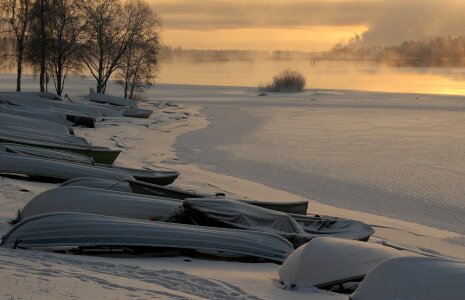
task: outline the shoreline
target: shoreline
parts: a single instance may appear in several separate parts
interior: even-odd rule
[[[191,149],[187,149],[178,143],[181,136],[191,134],[196,131],[201,135],[201,131],[211,124],[208,120],[203,127],[197,127],[187,132],[180,134],[176,140],[175,146],[177,155],[183,160],[189,157],[187,161],[195,166],[194,172],[191,165],[184,169],[181,165],[175,165],[182,174],[187,173],[189,177],[200,176],[200,179],[196,180],[186,187],[193,188],[206,180],[214,182],[214,186],[220,189],[216,191],[225,191],[230,194],[241,197],[271,201],[277,201],[285,199],[291,201],[310,200],[309,213],[326,215],[359,220],[373,226],[377,230],[373,236],[379,242],[384,242],[411,250],[460,259],[465,259],[465,236],[459,233],[448,230],[433,227],[409,221],[392,218],[371,213],[352,210],[322,203],[315,199],[310,199],[303,196],[258,182],[248,178],[242,178],[227,174],[227,170],[214,165],[215,159],[207,161],[214,164],[204,164],[193,162],[192,157],[185,155],[185,151],[196,153]],[[241,187],[244,192],[240,193]]]
[[[5,275],[0,278],[0,286],[5,295],[26,298],[33,294],[35,299],[65,298],[101,299],[162,297],[196,299],[226,297],[232,298],[279,299],[288,298],[292,299],[335,300],[347,300],[348,296],[315,289],[286,290],[280,285],[276,264],[222,261],[180,256],[172,257],[77,256],[35,251],[15,250],[0,248],[0,261]],[[202,103],[196,103],[196,99],[202,99],[202,91],[192,98],[189,87],[178,96],[170,97],[170,90],[161,90],[166,95],[140,104],[141,108],[155,109],[151,119],[108,118],[94,129],[76,128],[76,134],[86,138],[94,144],[122,149],[122,153],[116,162],[118,166],[141,168],[159,168],[179,171],[182,175],[173,185],[181,188],[209,193],[225,191],[228,195],[261,200],[303,200],[301,196],[246,179],[219,173],[217,169],[207,165],[188,164],[178,155],[177,142],[179,136],[205,129],[211,124],[207,114],[202,113]],[[385,243],[425,254],[452,257],[465,260],[465,247],[461,245],[463,236],[455,233],[398,220],[329,206],[310,199],[309,212],[320,214],[351,218],[376,225],[376,232],[370,243]],[[58,185],[31,182],[0,177],[0,229],[2,234],[10,227],[5,223],[34,196]],[[194,153],[199,149],[191,148]]]
[[[135,136],[139,137],[134,141],[137,145],[136,149],[123,150],[122,156],[117,163],[127,167],[140,167],[149,166],[178,171],[182,174],[173,185],[185,189],[209,193],[226,192],[227,195],[268,201],[279,201],[286,200],[291,201],[310,200],[309,213],[321,214],[354,219],[375,225],[376,231],[374,235],[378,241],[384,241],[417,251],[424,251],[465,260],[465,238],[462,234],[417,223],[338,207],[321,203],[316,199],[306,197],[249,179],[230,175],[216,166],[189,161],[185,162],[185,157],[179,153],[186,151],[198,155],[198,149],[186,149],[179,141],[180,137],[197,133],[202,134],[211,122],[203,110],[204,104],[198,104],[174,98],[173,103],[180,106],[171,107],[170,110],[187,112],[190,116],[185,120],[180,120],[185,124],[163,125],[158,125],[150,130],[142,130],[138,127],[130,129],[118,138],[131,140]],[[104,135],[113,136],[113,126],[103,130],[99,129],[98,137]],[[204,136],[202,141],[210,145],[211,138]],[[84,129],[85,138],[92,138]],[[158,101],[172,101],[165,98],[159,98]],[[108,146],[114,145],[114,141],[110,139]],[[154,140],[158,141],[155,146],[151,147]],[[227,110],[227,106],[219,109]],[[174,130],[165,126],[173,126]],[[151,149],[149,153],[144,149]],[[261,121],[256,121],[258,126]],[[103,133],[106,129],[109,133]],[[171,113],[166,114],[171,117]]]

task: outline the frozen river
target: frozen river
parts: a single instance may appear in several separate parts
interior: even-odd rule
[[[408,94],[389,94],[342,91],[330,91],[308,92],[297,95],[273,95],[266,97],[259,97],[243,89],[236,88],[213,89],[184,96],[180,88],[178,101],[202,105],[210,124],[207,128],[183,135],[177,141],[178,154],[183,161],[204,166],[225,174],[249,179],[339,207],[391,217],[458,232],[465,233],[465,106],[465,100],[461,97],[431,96]]]

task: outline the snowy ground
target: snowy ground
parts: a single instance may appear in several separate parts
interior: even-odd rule
[[[346,299],[348,297],[315,290],[284,290],[278,280],[277,265],[269,263],[243,263],[182,257],[90,257],[5,249],[0,249],[0,287],[2,298],[9,299],[285,299]],[[229,194],[264,200],[299,200],[303,197],[267,185],[229,175],[225,172],[218,173],[214,166],[205,164],[192,165],[180,160],[173,146],[180,135],[206,128],[210,123],[202,107],[209,103],[246,101],[256,101],[257,95],[245,89],[161,85],[156,91],[156,98],[141,105],[146,108],[154,109],[155,113],[149,120],[131,119],[110,119],[100,124],[97,129],[78,129],[76,134],[87,138],[95,144],[121,148],[123,152],[117,162],[119,166],[163,168],[179,170],[182,175],[174,185],[194,190],[208,192],[225,191]],[[341,209],[311,201],[311,212],[355,218],[377,226],[374,241],[382,240],[417,250],[465,259],[464,247],[453,241],[464,239],[460,234],[385,217]],[[55,185],[22,181],[0,177],[0,233],[4,233],[10,227],[7,223],[33,196]],[[296,95],[292,102],[307,101],[310,94]],[[266,101],[282,102],[286,94]],[[178,106],[163,105],[170,100]],[[193,148],[183,150],[194,152],[201,150]],[[286,125],[278,122],[276,130]],[[223,105],[225,115],[230,107]]]

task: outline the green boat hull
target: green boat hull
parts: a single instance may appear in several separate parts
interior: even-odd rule
[[[42,142],[31,140],[27,140],[11,138],[5,138],[0,136],[0,142],[5,143],[13,143],[25,145],[32,146],[40,147],[54,150],[65,151],[78,154],[84,155],[90,157],[97,163],[112,165],[122,151],[119,150],[115,150],[108,148],[103,147],[89,146],[89,148],[80,147],[79,145],[74,145],[58,144],[47,142]]]

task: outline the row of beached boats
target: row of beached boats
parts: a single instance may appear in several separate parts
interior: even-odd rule
[[[97,94],[89,94],[88,101],[65,102],[55,95],[46,93],[0,93],[0,175],[50,182],[61,182],[60,186],[37,195],[18,212],[11,228],[2,238],[2,247],[83,253],[121,252],[130,253],[198,253],[238,259],[264,260],[283,264],[278,274],[286,287],[309,285],[340,291],[353,291],[353,282],[359,282],[376,264],[407,255],[400,251],[366,242],[374,232],[373,227],[358,221],[333,217],[307,214],[308,202],[272,202],[230,198],[221,193],[214,195],[189,191],[169,186],[179,177],[179,172],[125,168],[112,165],[121,151],[92,145],[85,139],[74,135],[73,126],[93,127],[106,117],[149,117],[151,111],[138,108],[132,100]],[[463,278],[465,273],[461,270],[458,274]],[[363,296],[356,299],[370,299]]]

